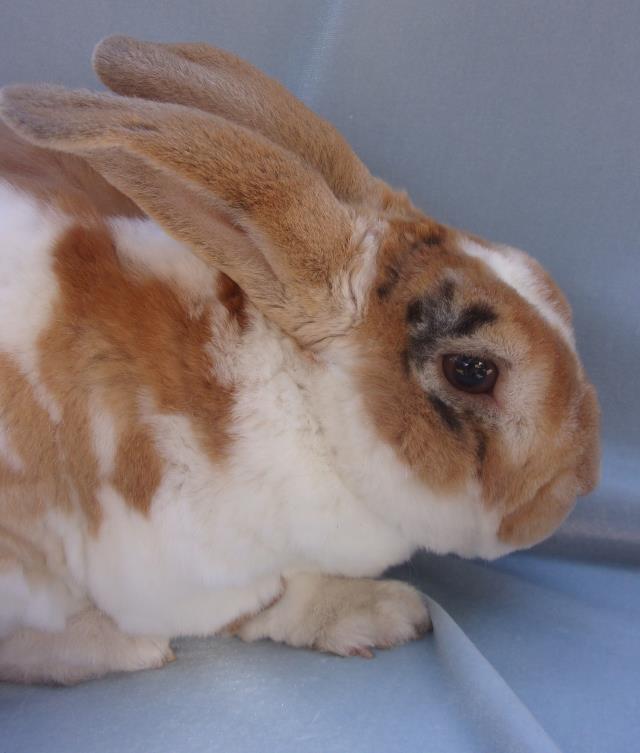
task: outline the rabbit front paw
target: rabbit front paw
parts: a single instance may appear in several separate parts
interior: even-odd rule
[[[373,657],[373,648],[387,648],[419,638],[431,629],[431,623],[424,599],[414,587],[400,581],[334,577],[304,574],[288,579],[284,595],[276,604],[244,624],[237,634],[244,640],[251,641],[266,637],[295,646],[309,647],[343,656]]]

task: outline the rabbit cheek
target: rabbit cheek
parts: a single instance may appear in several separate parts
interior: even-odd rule
[[[571,473],[563,473],[542,487],[537,493],[532,500],[521,505],[503,517],[498,532],[498,536],[500,540],[517,548],[530,547],[549,536],[562,522],[567,516],[573,507],[576,499],[576,483],[575,476]]]
[[[576,440],[580,447],[580,457],[577,467],[577,475],[579,486],[578,493],[582,495],[592,492],[598,483],[600,472],[600,442],[599,437],[600,411],[595,389],[590,385],[588,385],[579,407]]]

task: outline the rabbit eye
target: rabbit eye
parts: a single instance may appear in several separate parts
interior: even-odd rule
[[[498,369],[495,363],[488,359],[462,354],[450,354],[444,356],[442,360],[443,373],[451,385],[462,391],[475,394],[491,392],[496,382],[498,375]]]

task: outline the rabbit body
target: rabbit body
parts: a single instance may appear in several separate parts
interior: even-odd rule
[[[597,476],[597,403],[577,358],[567,303],[545,273],[521,252],[489,244],[434,222],[413,207],[405,195],[372,178],[335,132],[269,79],[232,56],[209,47],[150,45],[116,37],[101,44],[95,65],[109,86],[123,94],[169,97],[171,104],[54,89],[7,91],[2,112],[12,128],[0,139],[0,680],[73,682],[115,671],[161,666],[173,658],[168,641],[175,636],[224,632],[359,656],[420,636],[430,624],[424,600],[407,584],[373,579],[420,548],[490,558],[540,540],[556,527]],[[501,370],[496,389],[475,396],[445,366],[458,353],[490,354]]]
[[[296,571],[375,576],[390,565],[405,560],[417,546],[417,539],[367,506],[360,477],[372,471],[338,460],[354,393],[338,367],[319,366],[247,302],[229,280],[208,267],[148,219],[120,218],[93,223],[64,215],[5,183],[0,185],[3,261],[1,312],[3,422],[1,462],[4,506],[21,506],[23,512],[2,529],[2,637],[20,627],[57,632],[90,602],[130,635],[172,636],[215,633],[242,616],[258,612],[282,593],[282,577]],[[92,290],[73,286],[108,284],[109,314],[124,302],[133,305],[122,312],[132,331],[125,336],[101,318]],[[184,409],[167,411],[155,380],[167,380],[168,389],[186,390],[193,379],[201,380],[208,396],[191,406],[192,394],[170,394],[169,398]],[[75,294],[96,309],[65,321],[59,297]],[[354,453],[374,463],[384,449],[365,434],[347,438],[361,444]],[[183,328],[200,326],[207,324],[194,353],[174,352],[175,346],[190,347]],[[141,286],[157,284],[165,288],[161,306],[149,311]],[[157,372],[152,383],[139,378],[138,357],[152,362]],[[62,253],[77,279],[57,280]],[[433,527],[433,547],[447,548],[447,533]],[[144,340],[150,326],[167,334],[153,344]],[[213,419],[203,442],[202,414]],[[200,374],[179,373],[198,366]],[[106,255],[117,269],[107,270]],[[51,385],[43,374],[55,374]]]

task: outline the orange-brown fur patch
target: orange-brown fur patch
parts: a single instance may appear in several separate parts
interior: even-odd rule
[[[150,508],[153,495],[161,481],[163,465],[149,431],[143,427],[134,425],[127,428],[120,437],[113,476],[114,487],[127,501],[140,511],[146,513]]]
[[[373,284],[367,315],[357,334],[364,353],[360,373],[362,396],[379,433],[430,488],[442,491],[454,489],[475,476],[481,483],[486,506],[497,507],[505,517],[500,535],[521,544],[554,528],[567,513],[576,492],[591,489],[597,474],[598,460],[597,432],[598,412],[592,389],[587,386],[576,358],[562,336],[511,288],[496,278],[485,265],[462,254],[456,247],[455,233],[431,221],[416,222],[390,221],[389,231],[380,251],[377,277]],[[412,373],[407,354],[408,331],[407,314],[409,302],[435,292],[446,278],[455,286],[458,307],[483,302],[498,314],[491,328],[503,341],[521,343],[535,358],[536,377],[544,381],[542,404],[527,419],[531,443],[524,468],[512,463],[510,449],[502,445],[502,432],[497,430],[501,415],[485,415],[475,406],[476,396],[450,395],[457,412],[425,392]],[[540,282],[548,287],[550,298],[564,316],[569,316],[563,300],[545,275]]]
[[[246,303],[245,295],[242,290],[233,280],[223,273],[219,273],[217,281],[217,295],[218,299],[227,310],[229,314],[238,324],[241,330],[245,328],[247,324]]]
[[[211,336],[210,311],[193,314],[172,288],[158,280],[137,280],[127,276],[118,259],[111,237],[101,228],[75,227],[66,233],[56,247],[54,268],[61,290],[59,310],[54,317],[55,325],[42,337],[43,371],[47,385],[64,405],[80,400],[86,405],[91,387],[99,387],[119,429],[119,441],[113,483],[138,510],[146,512],[161,477],[163,464],[154,445],[150,430],[141,423],[137,401],[141,391],[148,390],[159,412],[184,415],[191,421],[194,431],[204,450],[217,463],[225,458],[229,444],[228,427],[233,396],[232,390],[219,384],[215,379],[207,349]]]
[[[151,428],[145,424],[138,401],[142,392],[149,395],[159,413],[185,415],[203,449],[215,462],[223,462],[229,448],[229,423],[234,391],[216,382],[207,349],[211,336],[210,311],[191,314],[187,304],[168,284],[155,280],[140,281],[121,265],[108,230],[100,226],[74,226],[58,241],[54,252],[53,267],[60,291],[50,324],[38,341],[38,377],[61,411],[62,419],[55,423],[37,401],[32,387],[8,356],[0,355],[0,413],[12,448],[25,466],[17,471],[0,459],[0,520],[36,519],[53,506],[68,510],[78,503],[90,530],[97,531],[102,516],[97,494],[101,484],[109,481],[130,506],[146,514],[161,479],[165,462],[156,447]],[[115,459],[108,478],[102,478],[94,447],[90,410],[97,395],[101,409],[110,414],[115,430]],[[230,282],[219,290],[226,293],[222,303],[240,319],[244,316],[242,293]]]
[[[455,263],[455,256],[443,245],[435,245],[446,237],[446,229],[434,222],[408,223],[390,222],[390,230],[380,251],[378,277],[375,281],[367,315],[359,329],[358,338],[367,355],[363,360],[360,375],[362,395],[378,431],[404,461],[434,489],[443,491],[458,487],[466,478],[468,465],[474,462],[475,450],[467,436],[442,431],[441,418],[429,403],[422,387],[409,377],[406,351],[407,343],[406,309],[411,298],[423,292],[426,280]]]
[[[23,467],[19,470],[12,469],[0,459],[0,518],[7,526],[11,520],[35,519],[45,511],[49,503],[57,504],[56,460],[57,454],[56,429],[47,412],[36,400],[33,388],[16,364],[7,354],[0,354],[0,416],[12,448],[20,460]]]
[[[523,253],[518,251],[519,259],[527,266],[537,283],[537,288],[545,300],[560,316],[570,327],[572,323],[572,313],[570,305],[565,295],[542,265],[533,258]],[[502,255],[506,256],[514,250],[499,244],[489,241],[469,232],[454,231],[459,237],[469,239],[481,246]]]

